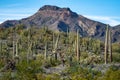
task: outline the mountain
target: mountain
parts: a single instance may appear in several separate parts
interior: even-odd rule
[[[120,42],[120,25],[119,25],[112,27],[112,37],[114,42]]]
[[[68,28],[70,30],[68,31],[76,32],[78,28],[80,32],[78,33],[83,37],[88,37],[97,38],[104,41],[106,26],[107,25],[96,21],[94,21],[89,19],[72,11],[68,8],[61,8],[56,6],[46,5],[42,7],[35,13],[35,14],[29,17],[19,20],[10,20],[3,22],[5,23],[0,24],[0,27],[2,27],[6,28],[14,26],[19,24],[23,24],[27,27],[35,26],[36,27],[41,27],[39,28],[46,26],[48,26],[49,29],[58,31],[67,32]],[[117,37],[120,36],[120,27],[119,26],[115,26],[114,28],[111,27],[113,33],[112,37],[113,37],[112,41],[115,42],[120,41],[120,39]]]

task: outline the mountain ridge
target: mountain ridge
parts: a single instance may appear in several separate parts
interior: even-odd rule
[[[26,26],[27,27],[35,26],[36,27],[40,27],[40,28],[44,26],[48,26],[48,28],[55,31],[55,30],[58,31],[67,32],[67,29],[72,32],[76,32],[78,28],[79,32],[80,30],[79,34],[83,37],[88,37],[97,38],[103,41],[104,41],[106,28],[107,24],[106,24],[92,20],[89,19],[81,15],[79,15],[71,10],[69,9],[71,8],[61,8],[56,6],[46,5],[42,7],[36,12],[36,13],[29,17],[21,19],[22,20],[10,20],[3,22],[5,23],[0,24],[0,27],[4,27],[6,28],[20,24],[22,24]],[[112,31],[113,36],[112,34],[113,39],[112,37],[112,42],[119,42],[120,40],[118,37],[120,36],[119,29],[120,31],[120,27],[117,27],[120,25],[113,27],[109,27],[113,30]]]

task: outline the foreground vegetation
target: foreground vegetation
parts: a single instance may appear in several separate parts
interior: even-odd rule
[[[109,54],[108,57],[108,63],[104,65],[104,43],[99,40],[86,37],[83,38],[77,33],[67,31],[66,33],[62,32],[54,32],[50,30],[46,27],[41,28],[41,29],[33,27],[25,29],[24,25],[18,25],[15,27],[13,27],[5,29],[4,28],[0,29],[0,79],[3,80],[119,80],[120,78],[120,67],[119,69],[120,63],[120,44],[118,43],[113,43],[112,46],[112,54],[113,60],[114,61],[110,62]],[[56,69],[56,70],[55,72],[51,72],[47,73],[47,70],[51,69],[52,68]],[[64,69],[63,71],[61,68],[65,68]],[[60,70],[57,70],[60,67]],[[62,65],[64,66],[62,67],[60,66]]]

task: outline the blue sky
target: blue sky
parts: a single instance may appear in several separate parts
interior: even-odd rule
[[[19,19],[27,17],[34,14],[38,9],[44,5],[55,5],[61,7],[68,7],[73,11],[79,14],[89,18],[93,20],[99,21],[104,23],[112,25],[112,26],[120,24],[120,0],[0,0],[0,23],[1,23],[7,20],[19,20]]]

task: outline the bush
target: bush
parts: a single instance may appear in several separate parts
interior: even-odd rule
[[[105,74],[105,75],[102,80],[120,80],[120,69],[117,68],[119,67],[113,66],[111,67],[110,68]]]

